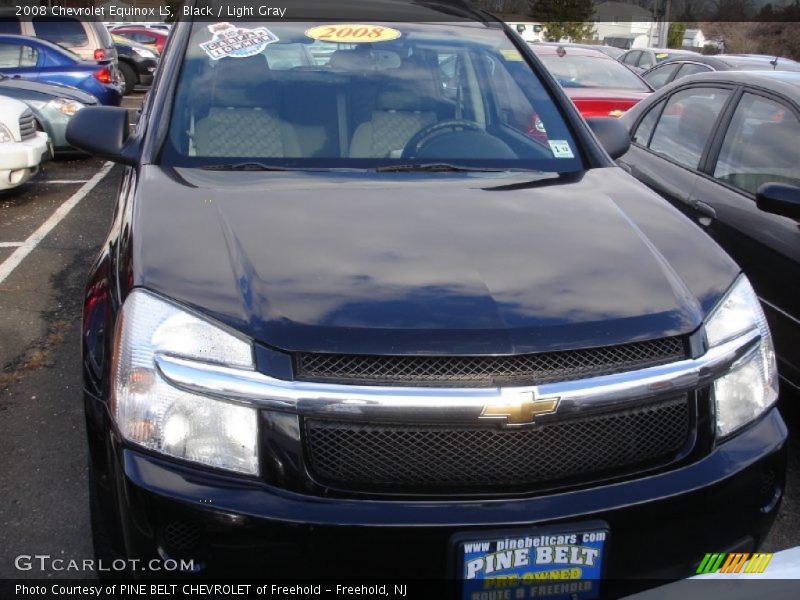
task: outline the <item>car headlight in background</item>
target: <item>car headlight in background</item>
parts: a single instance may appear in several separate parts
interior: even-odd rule
[[[255,368],[251,343],[216,325],[149,292],[137,289],[126,299],[117,325],[112,372],[112,392],[111,411],[119,430],[126,440],[166,455],[222,469],[253,475],[258,474],[258,455],[257,412],[254,408],[181,390],[167,383],[160,375],[155,364],[157,354],[251,370]]]
[[[157,58],[157,54],[145,48],[132,47],[134,52],[141,57],[146,58],[153,58],[153,59]]]
[[[72,116],[86,106],[80,102],[63,98],[57,98],[49,102],[49,106],[68,116]]]
[[[778,376],[772,338],[762,309],[754,290],[745,276],[740,277],[708,319],[705,328],[709,346],[713,347],[755,330],[760,333],[760,342],[755,348],[735,363],[727,374],[714,382],[717,436],[722,437],[727,436],[756,418],[774,404],[778,396]]]
[[[0,124],[0,143],[6,143],[15,142],[14,137],[10,130],[9,130],[7,126]]]

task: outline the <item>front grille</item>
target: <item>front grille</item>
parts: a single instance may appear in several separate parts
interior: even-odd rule
[[[26,140],[35,136],[36,132],[36,125],[34,116],[30,110],[25,110],[19,119],[19,127],[21,140]]]
[[[547,485],[620,476],[673,461],[687,445],[691,430],[691,405],[685,396],[621,411],[550,423],[523,429],[503,429],[484,427],[346,423],[324,420],[306,420],[304,425],[307,460],[313,477],[320,483],[332,487],[351,490],[404,492],[476,490],[490,488],[494,491],[530,489]]]
[[[364,385],[436,386],[467,387],[490,387],[503,384],[532,385],[621,372],[675,361],[686,357],[686,346],[682,337],[671,337],[656,340],[595,348],[506,356],[399,356],[299,353],[295,356],[295,375],[298,380],[332,383],[348,383]]]
[[[173,520],[166,525],[162,530],[162,540],[169,549],[174,552],[179,552],[193,549],[200,543],[202,534],[198,526],[193,523],[182,520]]]

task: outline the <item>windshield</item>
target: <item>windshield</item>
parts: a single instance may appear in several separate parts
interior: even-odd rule
[[[210,24],[195,22],[177,86],[168,138],[161,155],[162,165],[216,168],[257,167],[370,169],[391,166],[428,165],[487,168],[567,172],[582,170],[579,151],[557,106],[503,31],[483,24],[428,24],[222,23]]]
[[[636,75],[623,65],[615,60],[597,57],[565,54],[565,56],[551,55],[540,56],[541,60],[563,87],[608,88],[650,92],[648,86]]]

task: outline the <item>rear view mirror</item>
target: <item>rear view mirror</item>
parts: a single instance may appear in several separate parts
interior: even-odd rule
[[[616,159],[624,155],[630,147],[630,136],[628,130],[617,118],[609,117],[591,117],[586,119],[587,123],[597,138],[600,143],[612,159]]]
[[[126,108],[102,106],[104,107],[87,107],[77,112],[69,121],[66,132],[66,138],[69,144],[90,154],[124,164],[135,164],[137,157],[137,152],[127,144],[130,130],[128,112]]]
[[[759,209],[766,212],[800,220],[800,187],[779,183],[765,183],[758,188],[756,196],[756,202]]]

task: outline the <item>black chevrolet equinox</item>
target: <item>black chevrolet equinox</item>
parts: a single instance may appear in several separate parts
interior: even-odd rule
[[[694,570],[707,552],[754,551],[764,539],[780,505],[785,477],[786,429],[776,408],[778,385],[771,335],[750,284],[733,261],[699,228],[612,162],[628,149],[627,135],[614,118],[583,119],[536,57],[505,24],[454,1],[362,1],[360,19],[320,13],[281,21],[183,20],[175,25],[152,91],[132,132],[124,108],[87,108],[74,115],[67,134],[72,145],[125,165],[112,227],[88,279],[83,316],[82,369],[88,433],[93,531],[98,555],[186,561],[185,576],[425,577],[455,581],[465,593],[493,588],[497,577],[524,588],[567,578],[593,594],[600,579],[680,577]]]

